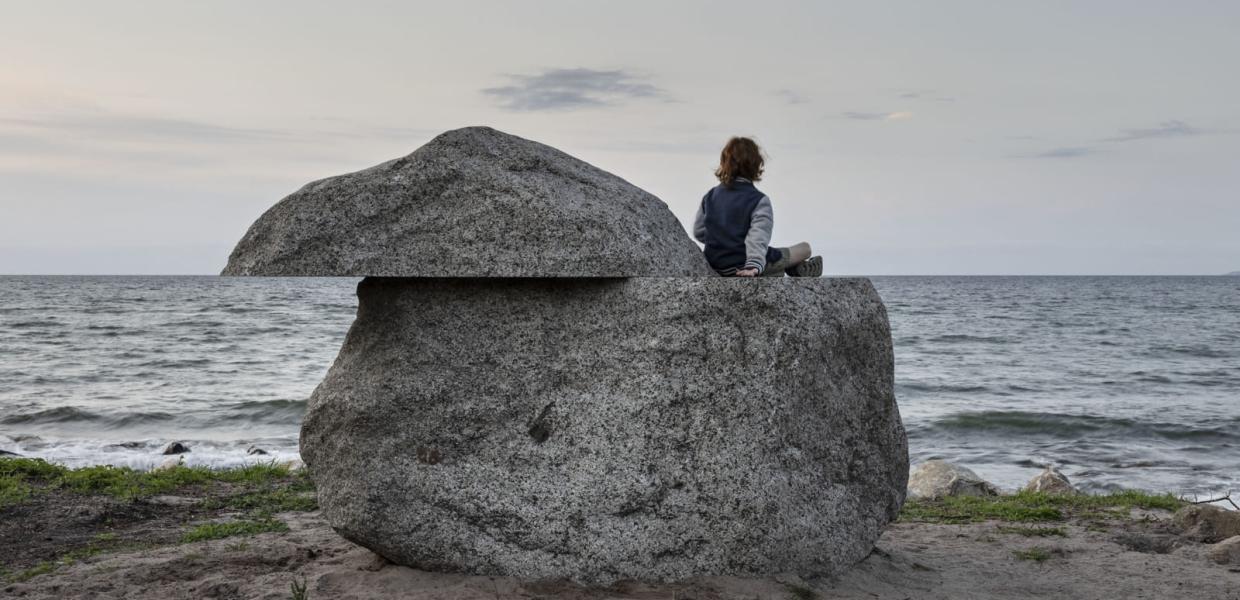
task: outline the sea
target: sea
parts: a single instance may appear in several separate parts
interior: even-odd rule
[[[1002,488],[1017,489],[1045,466],[1054,465],[1085,491],[1104,492],[1128,488],[1202,497],[1240,490],[1240,277],[872,277],[888,308],[895,350],[895,392],[907,431],[913,464],[936,457],[967,466]],[[74,466],[104,464],[148,469],[166,460],[161,451],[173,440],[189,445],[186,463],[219,467],[297,458],[297,435],[307,398],[331,364],[356,313],[355,278],[289,278],[0,276],[0,450]]]

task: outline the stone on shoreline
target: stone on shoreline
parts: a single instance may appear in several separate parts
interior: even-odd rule
[[[1028,482],[1023,490],[1027,492],[1037,492],[1056,495],[1069,495],[1077,493],[1076,489],[1070,482],[1068,478],[1057,469],[1051,466],[1047,466],[1044,470]]]
[[[167,458],[157,466],[152,469],[152,471],[160,471],[173,469],[184,465],[184,457],[179,455],[171,456]]]
[[[997,488],[977,475],[972,470],[937,459],[931,459],[920,464],[910,473],[908,485],[908,498],[937,499],[949,496],[996,496],[999,492]]]
[[[1236,535],[1216,543],[1212,545],[1208,551],[1208,555],[1210,559],[1219,564],[1228,565],[1240,565],[1240,535]]]
[[[189,446],[180,442],[172,442],[166,446],[162,453],[165,455],[171,455],[182,454],[190,452]]]
[[[359,286],[359,312],[334,366],[312,396],[302,430],[301,453],[314,475],[324,516],[339,533],[399,564],[434,570],[606,584],[621,579],[674,580],[703,575],[836,575],[871,552],[880,532],[900,511],[907,481],[907,444],[892,390],[893,356],[885,308],[867,279],[733,279],[704,277],[609,279],[364,279]]]
[[[256,221],[233,251],[222,275],[281,276],[498,277],[715,276],[698,247],[688,237],[680,222],[661,200],[626,181],[549,146],[483,127],[471,127],[443,133],[409,155],[357,172],[312,182],[279,202]]]
[[[1240,511],[1230,511],[1219,507],[1205,504],[1187,506],[1176,512],[1173,518],[1173,523],[1181,532],[1184,537],[1198,542],[1211,543],[1218,542],[1231,537],[1240,536]]]

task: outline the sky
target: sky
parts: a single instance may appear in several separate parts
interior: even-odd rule
[[[264,210],[308,181],[364,168],[411,152],[441,131],[482,124],[555,146],[658,195],[685,224],[710,186],[720,149],[730,135],[754,136],[770,158],[760,187],[773,200],[777,246],[808,240],[833,274],[1217,274],[1240,269],[1240,3],[1227,1],[863,2],[528,1],[380,2],[176,1],[0,2],[0,274],[211,274],[221,270],[233,245]]]

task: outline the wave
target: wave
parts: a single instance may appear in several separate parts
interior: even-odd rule
[[[0,424],[9,425],[33,425],[75,423],[96,423],[108,428],[123,428],[142,424],[175,420],[177,416],[169,413],[156,411],[150,412],[99,413],[72,406],[62,406],[25,413],[6,415],[0,419]]]
[[[0,424],[15,425],[57,423],[76,421],[91,421],[99,419],[100,415],[74,407],[56,407],[28,413],[7,415],[0,418]]]
[[[1043,435],[1064,438],[1074,438],[1090,435],[1094,437],[1150,437],[1174,440],[1223,440],[1240,439],[1235,420],[1213,426],[1196,426],[1188,424],[1141,421],[1137,419],[1055,413],[1045,413],[1022,411],[982,411],[958,413],[928,423],[923,429],[951,432],[971,432],[1020,436]]]
[[[280,399],[261,401],[246,401],[220,408],[221,413],[211,420],[216,424],[255,423],[280,425],[285,424],[299,424],[304,415],[308,404],[308,400],[299,400]]]
[[[950,393],[979,393],[991,391],[988,387],[979,385],[957,384],[937,384],[915,383],[896,383],[896,392]]]
[[[1196,358],[1226,358],[1230,356],[1229,352],[1216,349],[1203,345],[1179,346],[1173,346],[1161,345],[1150,347],[1147,354],[1160,357],[1170,355],[1186,356]]]

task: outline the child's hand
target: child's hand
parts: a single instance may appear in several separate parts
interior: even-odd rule
[[[759,273],[758,269],[754,268],[747,268],[745,269],[741,269],[736,272],[736,276],[741,277],[756,277]]]

